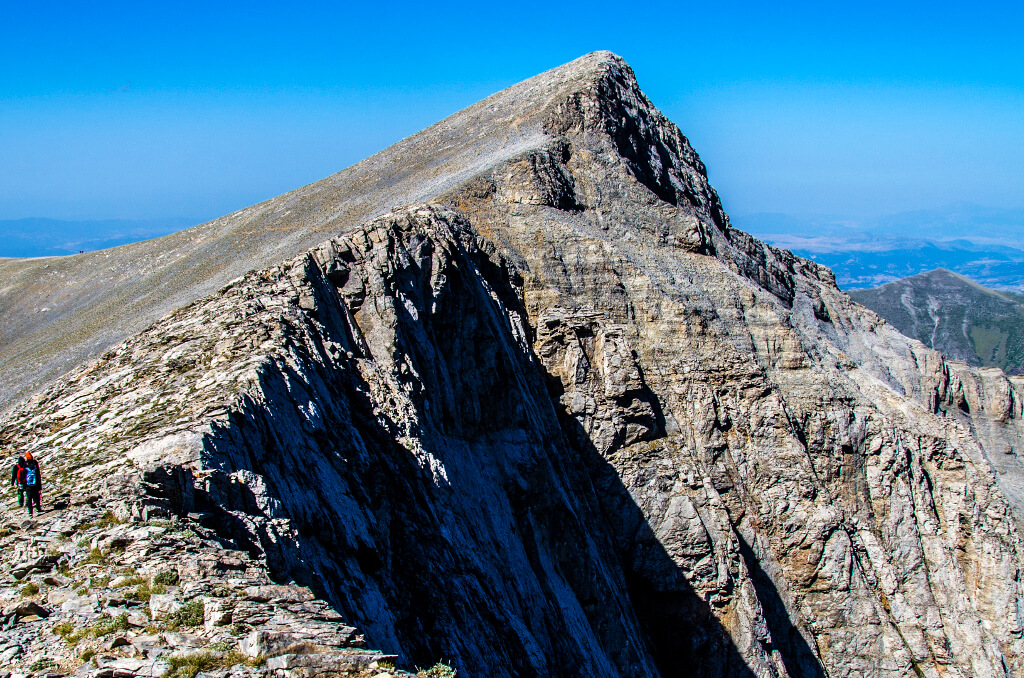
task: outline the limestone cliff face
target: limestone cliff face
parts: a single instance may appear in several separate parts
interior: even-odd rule
[[[642,94],[626,64],[605,52],[529,82],[522,117],[539,132],[456,181],[442,182],[428,202],[394,210],[281,263],[248,273],[215,293],[184,306],[65,377],[7,415],[2,443],[53,450],[43,459],[69,490],[116,472],[106,498],[120,515],[140,521],[190,513],[226,545],[262,562],[276,580],[308,586],[379,649],[422,667],[442,657],[470,676],[1003,676],[1024,674],[1024,548],[1017,525],[1024,504],[1021,385],[996,370],[974,371],[904,337],[838,290],[830,271],[733,230],[694,150]],[[545,85],[544,77],[571,81],[572,87]]]

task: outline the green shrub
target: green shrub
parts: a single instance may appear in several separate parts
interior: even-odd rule
[[[173,586],[178,584],[180,579],[178,572],[171,570],[161,571],[153,577],[152,582],[155,585],[162,585]]]
[[[88,662],[96,655],[96,651],[91,649],[87,649],[79,655],[79,659],[84,662]]]
[[[88,556],[84,561],[85,564],[91,564],[104,565],[107,561],[106,557],[99,548],[92,548]]]
[[[185,655],[172,655],[166,659],[169,666],[168,670],[163,674],[163,678],[194,678],[198,673],[220,668],[229,668],[236,665],[246,665],[252,667],[258,667],[264,665],[265,661],[262,657],[254,659],[246,656],[236,650],[232,650],[222,654],[209,652],[204,652]]]
[[[89,627],[88,632],[92,637],[96,638],[104,636],[117,631],[127,631],[129,628],[128,617],[127,613],[123,613],[116,617],[105,614],[95,623]]]
[[[221,660],[221,666],[227,668],[237,665],[244,665],[255,668],[260,667],[265,665],[266,661],[265,656],[261,656],[254,658],[247,656],[236,650],[230,650],[224,654]]]
[[[148,582],[143,581],[137,585],[135,591],[129,595],[130,598],[142,602],[148,602],[152,594],[162,594],[166,593],[166,587],[162,585],[149,586]]]
[[[217,667],[219,663],[219,657],[211,653],[196,653],[185,655],[172,655],[166,659],[169,669],[163,674],[164,678],[194,678],[198,673],[210,670]]]
[[[62,638],[68,645],[73,647],[81,640],[86,637],[98,638],[117,631],[125,631],[129,629],[127,612],[115,617],[104,615],[95,623],[86,629],[78,630],[69,622],[61,622],[52,628],[53,632]]]
[[[66,622],[61,622],[52,627],[52,631],[60,637],[64,637],[70,634],[74,631],[74,626],[70,622],[64,621]]]
[[[126,579],[120,583],[119,587],[123,588],[132,586],[136,586],[147,583],[147,578],[139,576],[135,576]]]
[[[48,669],[57,668],[58,666],[57,662],[48,657],[41,657],[32,663],[29,667],[29,671],[34,672],[44,672]]]
[[[97,522],[96,525],[102,528],[106,528],[122,524],[126,521],[124,521],[119,519],[113,512],[108,510]]]
[[[439,662],[432,667],[428,669],[420,671],[416,674],[417,678],[455,678],[457,672],[455,669],[443,663]]]
[[[73,624],[65,621],[57,624],[52,628],[53,632],[64,640],[69,646],[73,647],[85,636],[85,632],[76,630]]]
[[[202,601],[194,600],[185,604],[178,610],[168,616],[166,625],[168,630],[175,630],[181,627],[193,627],[202,625],[204,621],[204,606]]]
[[[33,582],[28,583],[21,589],[20,594],[23,597],[29,597],[37,595],[39,593],[40,589],[38,585]]]

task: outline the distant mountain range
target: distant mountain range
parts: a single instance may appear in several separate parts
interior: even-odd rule
[[[43,218],[26,218],[14,220],[0,220],[0,257],[34,257],[76,254],[82,251],[93,251],[162,236],[175,232],[196,224],[199,220],[180,218],[138,220],[118,219],[94,220],[63,220]]]
[[[98,626],[153,625],[144,646],[155,658],[195,644],[239,650],[203,656],[222,676],[405,675],[498,678],[717,678],[861,676],[1024,676],[1021,626],[1024,506],[1024,381],[940,359],[918,360],[917,344],[847,297],[827,270],[732,228],[694,147],[641,91],[627,63],[600,51],[508,88],[330,177],[165,238],[70,257],[0,260],[0,450],[37,452],[47,473],[46,514],[27,521],[0,505],[0,569],[0,600],[4,600],[5,678],[65,667],[83,678],[151,672],[153,663],[113,655]],[[174,583],[141,609],[125,603],[167,574]],[[79,534],[63,543],[45,541],[70,525]],[[124,563],[151,578],[114,578]],[[267,659],[266,666],[245,666],[241,651]]]
[[[1000,367],[1009,374],[1024,374],[1024,294],[991,290],[949,270],[937,269],[870,289],[849,291],[852,298],[879,314],[907,336],[914,338],[943,353],[946,357],[965,361],[972,365]]]
[[[733,218],[734,225],[772,244],[829,266],[835,273],[841,287],[848,290],[872,287],[939,268],[949,269],[994,289],[1024,292],[1024,210],[988,208],[970,204],[957,204],[938,209],[909,212],[865,220],[854,220],[833,216],[800,217],[783,214],[754,214]]]

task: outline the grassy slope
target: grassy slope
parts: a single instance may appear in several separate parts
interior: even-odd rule
[[[1009,373],[1020,373],[1024,367],[1024,295],[992,290],[944,269],[937,269],[875,288],[850,292],[851,297],[881,315],[906,335],[916,339],[954,359],[963,360],[975,366],[997,366]]]

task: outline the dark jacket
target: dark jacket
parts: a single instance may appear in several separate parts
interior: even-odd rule
[[[18,461],[14,465],[12,469],[11,476],[11,484],[17,484],[21,482],[20,474],[24,467],[25,463],[24,457],[19,457]]]
[[[37,487],[41,485],[41,474],[38,462],[34,459],[26,460],[26,461],[20,475],[20,482],[27,487]],[[27,482],[27,477],[29,470],[34,470],[35,474],[35,483],[30,486]]]

